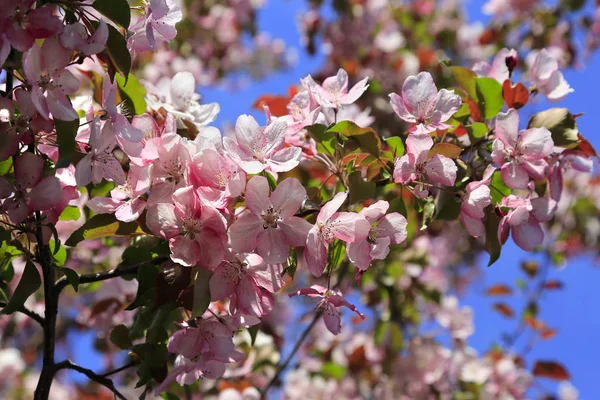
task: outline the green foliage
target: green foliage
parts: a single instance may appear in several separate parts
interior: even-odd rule
[[[134,111],[136,115],[143,114],[147,108],[147,104],[145,98],[146,94],[146,90],[140,83],[136,77],[131,74],[126,78],[120,75],[116,75],[116,79],[120,96],[126,102],[129,109]]]
[[[361,171],[355,171],[350,174],[348,178],[349,194],[349,204],[354,204],[365,200],[374,198],[375,194],[376,186],[375,182],[371,181],[365,181],[362,177]]]
[[[489,259],[488,266],[490,266],[494,263],[500,258],[502,245],[499,240],[498,235],[498,230],[499,224],[501,219],[496,212],[494,207],[489,207],[486,209],[485,226],[486,230],[485,241],[485,249],[488,253],[490,257]]]
[[[54,260],[56,265],[60,267],[63,266],[66,261],[67,256],[67,252],[65,248],[60,242],[56,243],[54,239],[49,240],[49,247],[52,249],[56,247],[58,244],[58,251],[56,251],[53,255]]]
[[[67,205],[59,217],[60,222],[61,221],[68,221],[77,220],[80,218],[81,214],[80,210],[77,206],[73,206]]]
[[[259,323],[248,328],[248,331],[250,335],[251,341],[250,345],[253,346],[254,346],[259,329]]]
[[[570,148],[576,147],[579,141],[578,136],[579,133],[575,118],[566,108],[552,108],[533,115],[528,124],[528,128],[534,128],[545,127],[551,132],[553,141],[555,146]]]
[[[502,86],[495,79],[486,77],[475,78],[476,89],[479,100],[478,105],[485,119],[490,119],[496,116],[502,109],[504,102],[502,91]]]
[[[29,260],[27,260],[21,279],[14,291],[8,303],[0,312],[0,314],[11,314],[21,309],[28,298],[38,290],[42,282],[38,271],[35,265]]]
[[[207,309],[210,304],[210,297],[211,299],[210,291],[209,282],[212,275],[211,271],[200,268],[197,273],[194,281],[193,302],[192,318],[198,317],[202,316]]]
[[[125,310],[133,310],[142,306],[149,306],[153,305],[156,297],[156,290],[155,292],[156,283],[159,273],[159,266],[147,264],[142,264],[138,269],[136,278],[138,282],[138,290],[135,299]]]
[[[127,236],[142,233],[138,225],[134,222],[125,223],[117,220],[114,214],[98,214],[89,219],[85,224],[74,232],[73,233],[66,242],[66,245],[73,246],[84,240],[90,240],[98,238],[114,236]]]
[[[437,211],[434,219],[451,221],[458,218],[460,214],[461,208],[461,204],[460,200],[457,196],[452,194],[445,191],[441,191],[437,198],[437,202],[436,207]]]
[[[422,222],[421,231],[426,229],[432,221],[434,216],[435,210],[435,205],[434,198],[430,196],[426,199],[424,204],[423,205],[423,220]]]
[[[125,0],[95,0],[92,6],[93,8],[114,22],[126,29],[129,28],[131,16],[131,14],[128,2]]]
[[[381,141],[379,136],[372,128],[362,128],[350,121],[341,121],[328,129],[327,132],[338,133],[345,142],[344,145],[344,149],[352,151],[353,149],[360,148],[378,159],[381,146]]]
[[[486,125],[483,123],[479,122],[475,122],[465,127],[469,135],[471,142],[474,142],[485,137],[488,133],[488,129]]]
[[[336,380],[340,380],[346,376],[347,372],[347,368],[344,366],[331,361],[329,361],[324,363],[319,373],[325,377],[332,378]]]
[[[390,206],[388,210],[388,213],[398,212],[399,213],[405,217],[409,216],[408,215],[407,209],[401,196],[398,196],[390,201]]]
[[[389,147],[392,154],[392,159],[403,156],[405,151],[405,147],[403,142],[401,138],[397,136],[393,136],[385,139],[384,140]]]
[[[13,166],[13,162],[12,157],[9,157],[9,158],[5,160],[0,162],[0,176],[2,176],[10,172]]]
[[[448,67],[454,79],[462,89],[463,89],[470,99],[474,100],[478,100],[477,90],[476,89],[476,82],[477,76],[475,72],[470,69],[464,67],[456,66]]]
[[[70,285],[73,287],[76,292],[78,291],[79,281],[80,281],[80,277],[78,273],[72,269],[62,267],[64,268],[59,268],[59,269],[65,276]]]
[[[131,67],[131,56],[127,47],[127,42],[123,35],[111,25],[108,24],[109,35],[107,40],[106,47],[109,56],[114,68],[128,78]],[[124,80],[127,81],[127,78]]]
[[[327,267],[326,271],[333,271],[337,269],[343,261],[345,257],[345,249],[346,247],[344,242],[340,240],[336,240],[336,241],[329,245],[328,260]]]
[[[306,129],[309,133],[315,140],[317,143],[317,150],[322,153],[326,153],[330,155],[335,155],[336,141],[334,135],[330,132],[327,131],[327,126],[320,124],[315,124],[310,126],[306,127]]]
[[[129,349],[133,346],[133,344],[129,336],[129,330],[126,326],[121,324],[116,326],[111,330],[110,335],[110,341],[119,348],[124,350]]]
[[[69,166],[76,151],[76,143],[75,138],[79,125],[79,120],[65,121],[54,119],[57,135],[59,158],[56,167],[59,168],[64,168]]]
[[[501,171],[496,171],[492,176],[491,182],[489,186],[490,186],[490,192],[492,200],[492,204],[500,204],[503,198],[511,194],[513,190],[506,186],[501,176]]]

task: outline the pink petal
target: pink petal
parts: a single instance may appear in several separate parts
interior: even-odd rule
[[[506,147],[514,148],[516,146],[517,142],[519,127],[519,118],[518,114],[516,110],[511,108],[505,113],[499,113],[496,119],[495,127],[496,135],[497,139],[501,140]]]
[[[366,240],[351,242],[347,246],[347,255],[349,260],[353,264],[359,269],[363,271],[367,270],[372,260],[371,255],[371,244]]]
[[[22,188],[33,188],[41,178],[43,173],[43,160],[41,157],[29,152],[25,152],[15,159],[14,164],[15,178],[18,186]]]
[[[408,184],[413,180],[417,178],[415,166],[415,156],[412,154],[406,154],[396,160],[395,163],[393,178],[396,183]]]
[[[136,198],[131,200],[123,202],[116,211],[115,216],[119,221],[127,222],[131,222],[136,220],[139,218],[146,206],[146,201]]]
[[[538,222],[536,222],[533,218],[529,218],[528,220],[521,224],[515,226],[511,226],[512,234],[514,242],[522,249],[526,251],[532,251],[538,246],[542,244],[544,238],[544,234],[542,229]]]
[[[392,107],[396,114],[403,120],[410,123],[416,123],[417,120],[405,106],[403,100],[399,95],[395,93],[391,93],[389,96]]]
[[[29,192],[28,196],[30,201],[29,204],[30,209],[37,210],[46,210],[59,205],[62,201],[62,188],[57,178],[53,176],[49,176],[44,178]]]
[[[328,249],[319,234],[318,226],[314,226],[307,236],[307,240],[304,252],[305,260],[310,272],[317,277],[321,276],[326,266]]]
[[[259,290],[249,276],[243,276],[237,287],[236,292],[238,299],[238,305],[244,313],[254,316],[260,317],[263,316],[263,311],[261,305],[261,298]]]
[[[268,264],[263,262],[259,265],[253,267],[248,270],[248,272],[259,286],[264,288],[271,293],[276,293],[282,288],[285,283],[284,279],[281,276],[282,270],[282,266],[278,264],[274,265]]]
[[[461,219],[467,231],[471,236],[476,237],[481,237],[485,236],[485,227],[481,219],[477,218],[473,218],[461,211]]]
[[[106,197],[95,197],[86,203],[87,207],[91,209],[94,212],[100,214],[114,213],[119,206],[123,204],[123,201],[112,198]]]
[[[271,203],[279,213],[280,217],[283,219],[293,216],[299,209],[304,201],[307,197],[306,190],[296,178],[287,178],[279,183],[277,187],[273,192],[270,199]]]
[[[276,264],[284,263],[288,258],[290,250],[290,242],[289,244],[286,237],[279,229],[270,228],[264,229],[258,234],[257,247],[257,252],[267,263]]]
[[[437,96],[437,100],[435,106],[435,111],[432,117],[432,122],[442,122],[446,121],[460,108],[462,104],[462,100],[459,95],[455,94],[454,91],[450,91],[445,89],[441,89]]]
[[[328,224],[331,230],[331,232],[336,238],[346,242],[351,242],[364,239],[368,236],[371,226],[365,218],[355,213],[345,212],[338,212],[332,217]]]
[[[379,220],[375,229],[378,237],[389,237],[392,244],[398,244],[404,241],[407,237],[407,222],[406,218],[402,215],[398,213],[390,213]]]
[[[425,171],[429,180],[432,182],[436,182],[448,186],[453,186],[456,179],[457,167],[453,160],[442,155],[436,154],[435,153],[425,166]]]
[[[252,251],[256,248],[259,233],[263,231],[263,221],[259,216],[250,213],[246,213],[235,221],[231,226],[229,230],[229,235],[231,242],[232,249],[236,252],[240,253],[244,253]]]
[[[362,209],[358,214],[362,216],[371,224],[377,221],[384,216],[389,207],[389,202],[382,200],[380,200],[375,203],[367,207]]]
[[[256,176],[251,178],[246,187],[246,194],[245,201],[248,208],[253,214],[260,215],[267,212],[267,211],[272,205],[269,197],[270,191],[267,178],[260,176]]]
[[[169,239],[179,234],[181,230],[178,219],[175,214],[175,208],[174,204],[160,203],[149,206],[146,217],[146,223],[149,229],[155,234],[167,239]]]
[[[543,158],[549,155],[553,151],[554,143],[551,137],[551,134],[549,130],[545,128],[533,128],[522,131],[520,138],[518,147],[523,155],[525,157],[530,160],[535,160]]]
[[[198,250],[198,258],[197,265],[203,268],[212,269],[216,267],[224,259],[225,251],[225,245],[224,238],[216,232],[210,229],[205,228],[199,233],[195,235],[195,240]]]
[[[293,246],[304,246],[305,244],[308,233],[312,228],[314,226],[307,221],[299,217],[290,217],[283,221],[279,222],[278,225],[286,239],[287,243]]]
[[[340,100],[340,104],[345,105],[353,104],[357,100],[359,99],[369,86],[366,81],[370,78],[366,77],[360,81],[353,86],[346,95],[341,96]]]
[[[507,186],[513,189],[519,189],[526,190],[529,182],[529,176],[526,170],[520,165],[513,161],[503,165],[501,169],[501,175],[504,182]]]
[[[302,155],[302,149],[299,147],[287,147],[280,150],[275,153],[267,159],[267,164],[270,171],[277,172],[286,172],[291,170],[296,167],[299,163]]]
[[[324,322],[327,328],[332,334],[336,335],[340,333],[341,329],[341,319],[338,311],[336,307],[329,303],[327,303],[325,308],[323,311],[323,316]]]
[[[551,198],[543,197],[537,197],[539,198],[532,199],[531,202],[533,210],[532,209],[532,214],[537,222],[547,222],[551,220],[557,207],[557,202]]]
[[[227,261],[223,261],[214,271],[209,282],[211,301],[215,301],[222,300],[231,296],[235,291],[240,281],[239,270],[235,265]]]
[[[420,164],[428,159],[429,151],[434,143],[432,138],[427,134],[410,134],[406,140],[407,154],[411,154],[414,155],[416,164]]]
[[[333,215],[342,205],[345,201],[348,194],[345,192],[339,192],[328,202],[322,207],[317,217],[316,222],[319,223],[323,223],[329,220]]]
[[[197,241],[185,236],[177,236],[169,240],[169,242],[171,253],[171,259],[175,262],[184,266],[195,266],[200,260],[200,254],[201,252]]]
[[[422,72],[415,76],[411,76],[406,79],[402,88],[402,96],[404,104],[408,111],[418,119],[429,117],[429,113],[432,109],[437,99],[437,88],[431,75],[427,72]]]

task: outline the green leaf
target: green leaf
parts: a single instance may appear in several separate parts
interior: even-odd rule
[[[478,99],[475,80],[477,77],[476,73],[470,69],[464,67],[454,66],[448,68],[449,69],[454,79],[459,85],[467,94],[470,99],[477,101]]]
[[[460,201],[457,196],[444,191],[441,191],[438,196],[437,201],[436,207],[437,211],[435,218],[441,220],[453,221],[459,217],[461,209],[461,205]]]
[[[126,77],[128,78],[131,67],[131,56],[127,47],[127,42],[123,35],[116,29],[112,25],[108,24],[109,34],[106,45],[108,54],[115,68]]]
[[[485,225],[486,229],[485,242],[485,250],[489,253],[490,257],[488,264],[489,267],[496,261],[500,258],[501,251],[502,245],[499,240],[498,235],[498,229],[501,218],[497,214],[493,206],[486,209],[486,214]]]
[[[60,242],[56,243],[54,239],[49,240],[49,247],[52,248],[56,248],[57,244],[58,245],[58,249],[53,255],[55,262],[57,266],[62,267],[66,261],[67,255],[66,249],[65,248]]]
[[[0,314],[11,314],[21,309],[28,298],[37,291],[37,290],[41,285],[41,279],[38,271],[35,265],[29,260],[27,260],[21,279],[10,299],[8,303],[0,312]]]
[[[388,210],[388,213],[398,212],[399,213],[405,217],[407,217],[408,213],[402,197],[399,196],[390,201],[390,206]]]
[[[315,124],[310,126],[306,127],[306,129],[309,133],[315,140],[317,143],[317,150],[322,153],[326,153],[331,155],[335,155],[336,142],[335,138],[331,132],[327,132],[327,126],[320,124]]]
[[[138,288],[135,299],[125,310],[133,310],[142,306],[149,306],[153,304],[156,297],[156,293],[155,289],[159,273],[159,266],[147,264],[142,264],[138,269],[136,277],[138,284]]]
[[[200,268],[197,273],[194,282],[193,305],[192,318],[201,317],[208,308],[210,304],[211,295],[210,294],[209,282],[212,275],[211,271]]]
[[[127,79],[120,75],[115,76],[117,82],[120,95],[123,100],[127,103],[129,109],[134,111],[136,115],[140,115],[146,112],[147,106],[145,98],[146,94],[146,90],[140,83],[136,77],[131,74],[128,75]]]
[[[272,193],[277,187],[277,182],[274,176],[270,173],[266,171],[264,171],[260,174],[267,178],[268,183],[271,191]]]
[[[466,117],[470,115],[470,110],[468,104],[464,103],[462,103],[460,108],[454,113],[453,118],[457,119],[461,119]]]
[[[553,108],[540,112],[533,115],[528,124],[528,128],[534,128],[545,127],[551,132],[555,147],[556,146],[567,148],[572,148],[576,147],[579,141],[578,137],[579,131],[574,116],[565,108]]]
[[[462,152],[462,148],[456,145],[449,143],[437,143],[430,149],[429,154],[430,159],[434,155],[438,154],[453,159],[457,159]]]
[[[125,325],[121,324],[116,326],[111,330],[110,335],[110,341],[114,344],[120,349],[125,350],[132,348],[133,344],[129,336],[129,329]]]
[[[12,157],[9,157],[9,158],[5,160],[0,162],[0,176],[2,176],[8,173],[12,169],[13,163]]]
[[[328,263],[327,268],[330,271],[334,271],[343,261],[345,257],[345,243],[340,240],[336,240],[335,242],[329,245],[328,259]]]
[[[73,233],[66,242],[66,245],[73,246],[84,240],[90,240],[103,237],[112,236],[129,236],[135,234],[143,233],[142,232],[138,225],[134,222],[125,223],[117,220],[114,214],[97,214],[91,218],[81,227],[74,232]]]
[[[490,192],[492,200],[492,204],[497,204],[501,203],[502,199],[512,193],[512,189],[508,188],[505,184],[501,176],[500,171],[495,171],[493,175],[491,180],[490,187]]]
[[[391,152],[392,152],[393,158],[401,157],[404,153],[405,151],[405,147],[403,142],[401,138],[397,136],[393,136],[385,139],[384,140],[389,147]]]
[[[430,196],[426,200],[426,202],[423,207],[423,221],[422,223],[421,230],[425,230],[431,222],[432,222],[435,211],[435,205],[434,198]]]
[[[365,181],[362,177],[360,171],[355,171],[350,174],[348,178],[349,192],[349,204],[354,204],[358,202],[373,198],[375,195],[376,186],[375,182]]]
[[[502,91],[502,85],[492,78],[485,77],[475,78],[477,92],[479,99],[479,106],[482,111],[484,118],[489,119],[494,118],[502,109],[504,102]]]
[[[471,142],[478,141],[476,140],[481,139],[487,135],[488,131],[488,130],[487,126],[483,123],[479,122],[475,122],[465,127],[468,132]]]
[[[60,222],[61,221],[70,221],[77,220],[80,218],[81,214],[80,210],[77,206],[73,206],[67,205],[59,217]]]
[[[116,186],[115,182],[103,180],[98,184],[94,185],[90,185],[87,187],[91,187],[91,197],[99,197],[97,196],[103,197],[108,196],[108,195],[112,189],[113,190]]]
[[[125,0],[96,0],[92,5],[93,8],[114,22],[126,29],[129,28],[131,16],[131,13],[128,2]]]
[[[351,121],[341,121],[328,129],[327,132],[331,132],[341,134],[342,138],[354,143],[359,148],[378,158],[381,146],[381,140],[378,134],[373,129],[360,127]]]
[[[320,374],[326,377],[332,378],[336,380],[340,380],[347,375],[347,368],[344,366],[330,361],[324,363],[320,371]]]
[[[259,323],[248,328],[249,333],[251,338],[251,342],[250,345],[253,346],[254,346],[259,329]]]
[[[60,271],[62,271],[66,277],[69,284],[73,287],[76,292],[78,291],[79,281],[80,277],[78,273],[72,269],[62,267],[64,268],[60,268]]]
[[[56,167],[59,168],[67,168],[71,163],[76,150],[76,143],[75,138],[79,125],[79,120],[65,121],[54,119],[57,135],[59,158]]]

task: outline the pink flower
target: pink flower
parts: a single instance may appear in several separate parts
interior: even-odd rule
[[[318,104],[324,107],[328,107],[339,108],[344,105],[348,105],[353,103],[365,92],[369,85],[367,84],[368,76],[357,83],[348,91],[348,76],[345,70],[339,69],[336,76],[329,77],[324,80],[322,86],[317,84],[310,75],[301,80],[305,89],[311,92]]]
[[[89,34],[85,25],[79,22],[65,25],[63,32],[58,37],[59,41],[65,48],[79,52],[85,55],[93,55],[101,52],[104,50],[108,36],[108,28],[104,20],[100,19],[98,27],[93,34]]]
[[[317,277],[321,276],[327,264],[329,244],[338,239],[349,243],[366,239],[370,231],[370,224],[363,216],[356,213],[346,212],[336,212],[346,200],[347,196],[347,192],[339,192],[331,200],[322,207],[317,217],[316,223],[310,230],[307,237],[304,253],[306,264],[313,275]]]
[[[550,102],[557,102],[563,99],[570,93],[574,91],[566,81],[559,69],[558,62],[554,55],[546,49],[542,49],[537,55],[530,68],[531,80],[537,90],[545,96]]]
[[[174,333],[169,339],[167,346],[169,352],[179,354],[189,359],[194,359],[199,356],[206,360],[213,360],[226,363],[239,361],[244,355],[236,350],[232,338],[232,331],[224,324],[219,321],[211,319],[199,319],[196,323],[197,327],[192,327],[184,323],[182,329]]]
[[[439,93],[431,75],[427,72],[422,72],[417,75],[408,77],[405,81],[402,88],[402,97],[395,93],[390,94],[391,103],[392,107],[398,116],[405,121],[414,124],[409,131],[413,133],[428,133],[440,129],[447,129],[452,126],[444,123],[459,109],[462,103],[461,98],[452,91],[441,89]]]
[[[6,38],[6,42],[17,50],[21,52],[25,52],[31,48],[34,44],[35,39],[48,38],[57,34],[63,29],[63,21],[56,15],[54,15],[53,7],[49,6],[31,9],[36,0],[6,0],[0,9],[0,30]]]
[[[469,307],[459,308],[458,299],[453,296],[443,297],[441,302],[441,306],[436,316],[438,323],[443,327],[449,329],[452,337],[456,339],[460,339],[464,340],[471,336],[474,332],[473,317],[473,310]]]
[[[168,42],[174,39],[177,33],[175,25],[182,20],[183,15],[175,0],[151,0],[146,7],[146,14],[128,29],[136,33],[129,39],[129,44],[132,49],[136,51],[157,50],[157,45]]]
[[[244,253],[254,250],[269,263],[276,264],[285,262],[288,257],[291,246],[303,246],[312,225],[305,220],[293,215],[298,211],[306,197],[306,190],[296,178],[288,178],[281,182],[270,196],[267,178],[260,176],[255,176],[248,182],[246,190],[246,205],[249,211],[241,216],[231,225],[230,232],[231,244],[234,251]]]
[[[223,260],[225,252],[225,245],[227,241],[226,222],[222,215],[214,208],[202,204],[193,187],[189,186],[175,190],[171,198],[174,204],[166,203],[159,203],[149,206],[147,213],[147,226],[153,233],[169,240],[172,260],[184,266],[198,266],[211,269],[215,267]]]
[[[345,306],[364,319],[364,315],[358,311],[354,305],[345,300],[341,292],[336,290],[331,290],[319,285],[314,285],[309,288],[300,289],[293,293],[289,293],[289,297],[300,295],[305,295],[312,298],[322,298],[315,309],[322,312],[325,324],[328,330],[335,335],[339,334],[341,330],[341,319],[337,307]]]
[[[33,103],[42,117],[49,119],[51,113],[54,118],[62,120],[73,120],[79,118],[67,95],[74,93],[79,89],[79,81],[71,72],[65,69],[71,60],[71,52],[64,48],[54,38],[47,38],[41,48],[34,44],[23,56],[23,65],[27,81],[32,87],[31,98]]]
[[[551,198],[558,202],[562,196],[563,184],[563,170],[573,170],[586,173],[591,173],[593,170],[593,160],[587,156],[581,154],[576,151],[570,150],[563,150],[560,154],[553,158],[550,171],[548,175],[550,187]]]
[[[141,172],[141,167],[131,165],[128,174],[126,184],[117,187],[111,191],[111,197],[96,197],[88,201],[87,206],[93,211],[99,214],[114,213],[118,221],[129,222],[137,220],[146,207],[146,201],[141,198],[146,192],[149,186],[138,184],[139,180],[138,177]]]
[[[298,147],[285,147],[284,141],[287,129],[286,123],[280,120],[275,121],[262,129],[252,116],[242,115],[237,120],[235,130],[235,140],[224,136],[223,141],[225,150],[240,166],[246,173],[253,174],[266,170],[274,172],[286,172],[296,167],[299,163],[302,150]]]
[[[492,165],[488,165],[483,175],[482,180],[470,182],[466,187],[466,194],[463,196],[461,206],[461,219],[469,234],[475,237],[480,237],[485,235],[485,227],[482,221],[484,215],[484,209],[491,204],[491,198],[489,186],[493,174],[496,170]]]
[[[389,207],[389,202],[381,200],[376,203],[361,210],[358,215],[364,217],[371,226],[367,238],[349,243],[347,247],[347,254],[349,259],[359,270],[364,271],[368,268],[373,259],[383,260],[388,256],[390,244],[398,244],[404,241],[407,236],[407,221],[405,217],[398,213],[385,214]]]
[[[429,150],[433,147],[434,141],[427,133],[422,134],[413,134],[409,135],[406,141],[407,153],[395,161],[395,167],[393,176],[395,183],[408,184],[414,181],[422,182],[427,181],[439,183],[448,186],[453,186],[456,178],[457,168],[453,160],[445,156],[437,154],[429,157]],[[414,194],[420,197],[427,197],[429,192],[422,185],[418,184]]]
[[[0,213],[7,213],[11,221],[16,224],[23,222],[32,211],[48,210],[60,204],[63,198],[61,185],[56,177],[52,176],[43,177],[43,170],[44,160],[39,156],[29,152],[25,152],[16,158],[14,162],[14,167],[15,185],[11,184],[5,177],[0,177],[0,199],[5,199],[0,206]]]
[[[498,52],[494,58],[491,66],[486,62],[479,62],[472,68],[478,75],[492,78],[496,80],[501,84],[503,84],[505,80],[510,78],[512,72],[518,63],[518,55],[516,50],[504,48]]]
[[[261,257],[255,254],[241,254],[235,256],[231,255],[216,267],[210,281],[210,287],[211,301],[222,300],[232,296],[231,310],[239,309],[243,314],[258,317],[262,317],[268,314],[273,307],[274,300],[271,294],[280,290],[284,283],[281,277],[282,268],[280,264],[272,265],[267,264]]]
[[[502,206],[509,209],[508,213],[501,220],[498,230],[498,237],[502,243],[506,240],[510,228],[514,242],[521,248],[526,251],[531,251],[541,244],[544,238],[544,233],[539,223],[550,221],[556,209],[556,201],[546,197],[540,197],[531,199],[531,193],[526,199],[512,194],[502,199]]]
[[[545,128],[535,128],[524,130],[519,133],[519,117],[517,111],[510,108],[506,113],[498,114],[495,125],[496,139],[493,143],[493,150],[492,157],[495,163],[501,165],[501,173],[503,180],[507,186],[513,189],[526,189],[529,182],[529,177],[536,179],[544,179],[548,165],[545,159],[553,150],[554,145],[550,132]]]
[[[144,133],[130,124],[126,117],[119,113],[116,103],[116,97],[117,87],[116,82],[111,83],[108,74],[104,78],[103,82],[102,99],[102,107],[107,113],[108,119],[106,123],[110,123],[113,127],[114,133],[119,146],[126,154],[134,157],[139,156],[142,150],[142,141],[144,138]]]
[[[76,179],[78,187],[85,186],[91,182],[95,184],[99,183],[104,179],[111,180],[120,185],[126,184],[124,172],[119,162],[112,153],[116,145],[114,132],[111,124],[105,122],[101,132],[99,117],[95,117],[90,123],[89,152],[86,156],[79,161],[76,167]]]

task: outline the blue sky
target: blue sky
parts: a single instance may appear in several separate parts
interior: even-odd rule
[[[600,270],[591,259],[581,258],[570,262],[565,268],[551,270],[547,278],[561,280],[565,285],[564,291],[554,291],[542,296],[540,318],[551,327],[560,329],[555,339],[538,343],[525,359],[530,366],[537,359],[558,360],[566,366],[572,377],[572,382],[578,389],[582,400],[594,399],[600,392],[597,388],[598,371],[596,362],[600,357],[600,346],[598,342],[600,323],[596,306],[600,304]],[[226,122],[234,123],[239,114],[250,113],[263,122],[265,115],[250,108],[257,97],[263,94],[285,94],[289,85],[298,83],[301,78],[318,69],[322,62],[322,55],[311,57],[303,51],[297,29],[297,15],[307,9],[305,0],[279,1],[271,0],[265,10],[259,11],[259,27],[273,36],[284,39],[289,46],[297,48],[299,57],[296,66],[290,70],[272,75],[261,81],[252,83],[234,95],[217,88],[199,88],[205,102],[217,101],[222,106],[216,126]],[[481,351],[485,351],[494,343],[500,343],[500,334],[515,330],[516,321],[507,319],[492,311],[491,306],[498,298],[490,298],[483,295],[486,288],[493,284],[504,283],[514,286],[517,278],[525,278],[519,267],[521,260],[532,258],[509,241],[503,250],[501,259],[490,268],[482,266],[482,276],[461,299],[461,304],[474,308],[476,332],[469,340],[470,345]],[[587,61],[584,69],[567,71],[564,75],[576,92],[558,105],[569,108],[573,113],[585,113],[578,121],[580,130],[596,148],[600,148],[595,117],[597,113],[600,65],[600,55],[597,54]],[[469,5],[471,20],[486,18],[479,12],[482,1],[471,1]],[[511,297],[508,303],[516,310],[522,310],[527,299],[519,295]],[[523,348],[529,338],[524,335],[517,344],[517,349]],[[535,107],[537,111],[551,106],[545,102],[540,102]],[[554,382],[542,380],[542,386],[551,388],[555,386]]]

